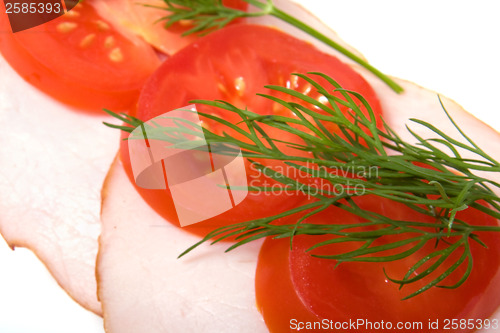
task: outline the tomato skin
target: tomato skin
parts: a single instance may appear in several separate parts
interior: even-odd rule
[[[108,0],[104,1],[92,1],[90,3],[102,17],[109,18],[114,24],[141,37],[156,49],[167,55],[171,55],[176,53],[181,49],[194,42],[199,38],[199,34],[182,35],[186,32],[194,27],[189,21],[185,20],[180,22],[176,22],[167,29],[165,29],[165,17],[169,13],[165,10],[166,6],[163,0],[145,0],[138,2],[134,0]],[[223,5],[245,11],[249,4],[241,0],[222,0]],[[239,23],[245,19],[231,21],[230,24]]]
[[[129,0],[115,0],[104,3],[99,0],[88,0],[77,5],[70,13],[49,22],[22,32],[13,34],[10,27],[3,2],[0,6],[0,30],[6,33],[0,34],[0,52],[14,69],[28,82],[45,93],[64,103],[81,109],[102,112],[102,108],[124,110],[134,107],[143,84],[149,76],[161,63],[150,43],[162,52],[173,53],[198,39],[197,35],[180,36],[191,27],[182,25],[166,30],[160,23],[154,24],[156,20],[164,16],[164,12],[149,8],[136,8],[137,15],[123,12],[133,10]],[[111,63],[106,57],[112,49],[99,48],[95,50],[95,45],[104,43],[109,36],[115,38],[126,59],[123,63]],[[74,32],[62,33],[57,31],[58,24],[77,22],[79,26]],[[241,0],[223,0],[224,5],[242,10],[247,8],[248,4]],[[92,41],[93,47],[81,47],[81,43],[88,35],[96,35]],[[96,30],[97,21],[106,23]],[[137,34],[145,39],[148,43],[135,36]],[[102,30],[107,30],[106,25],[111,28],[109,32]],[[150,5],[158,5],[153,0]],[[110,21],[105,20],[110,17]]]
[[[286,194],[282,190],[277,190],[281,195],[266,194],[258,195],[249,194],[244,201],[230,210],[217,216],[198,223],[183,227],[184,230],[197,235],[203,236],[217,228],[253,219],[262,218],[273,215],[291,208],[301,203],[307,202],[310,199],[304,194],[293,192]],[[136,185],[132,172],[130,164],[130,158],[126,141],[122,141],[120,151],[120,155],[125,169],[130,180],[143,199],[156,211],[170,223],[180,227],[180,223],[176,213],[175,206],[169,188],[162,190],[152,190],[144,189]],[[281,187],[281,183],[268,178],[260,173],[248,175],[248,180],[250,184],[257,179],[259,185],[263,185],[264,181],[268,187],[274,184]],[[245,161],[246,169],[250,169],[249,163]],[[234,238],[230,238],[226,240],[234,240]]]
[[[3,2],[0,8],[1,16],[0,28],[4,33],[0,34],[0,52],[14,69],[29,83],[62,102],[80,108],[102,112],[102,108],[119,109],[129,108],[136,102],[143,84],[148,77],[160,64],[158,56],[150,46],[138,39],[134,40],[124,37],[96,14],[89,4],[82,3],[63,16],[36,27],[16,33],[11,33]],[[108,40],[109,48],[104,45]]]
[[[242,10],[246,10],[248,7],[248,3],[242,0],[224,0],[221,2],[225,5],[224,6],[236,9]]]
[[[275,92],[263,87],[267,84],[287,85],[302,91],[315,91],[303,82],[298,83],[291,74],[295,72],[306,73],[312,71],[323,72],[334,77],[339,83],[347,88],[360,91],[372,105],[376,114],[381,114],[378,98],[363,78],[337,59],[321,52],[308,43],[298,40],[275,29],[266,27],[240,24],[225,28],[200,39],[195,43],[168,59],[151,77],[145,85],[139,100],[136,116],[145,121],[169,111],[189,105],[192,99],[225,100],[241,108],[246,108],[259,114],[283,114],[292,116],[290,111],[269,100],[256,95],[257,92],[272,94]],[[183,229],[202,235],[216,227],[274,215],[291,208],[302,202],[309,200],[305,194],[256,195],[250,192],[246,199],[236,207],[220,215]],[[167,191],[138,189],[139,193],[159,214],[174,224],[179,225],[171,197]],[[214,114],[234,123],[242,120],[235,114],[203,105],[198,105],[198,111]],[[121,156],[129,178],[133,180],[127,143],[122,141]],[[247,163],[248,180],[259,178],[261,182],[268,180],[268,186],[279,183],[249,170]],[[273,137],[292,141],[297,139],[290,134],[275,130]],[[216,132],[221,129],[215,124],[207,121],[207,125]],[[258,161],[270,166],[278,166],[282,162]]]
[[[289,270],[289,247],[290,243],[288,239],[274,239],[268,238],[263,244],[259,256],[259,265],[257,266],[255,282],[256,302],[259,310],[263,316],[267,326],[271,332],[284,332],[293,331],[288,329],[291,320],[295,319],[301,322],[310,322],[322,320],[317,316],[308,310],[300,300],[298,296],[293,290],[293,284],[289,274],[282,274]]]
[[[283,249],[267,252],[273,240],[266,240],[260,253],[256,279],[257,300],[259,304],[268,304],[266,293],[283,284],[283,289],[280,293],[286,295],[290,294],[291,304],[280,307],[282,320],[278,323],[265,313],[274,310],[267,307],[262,312],[271,332],[289,332],[289,320],[298,316],[316,316],[318,321],[326,319],[338,322],[361,319],[371,322],[391,322],[394,326],[399,322],[421,322],[423,326],[422,331],[426,331],[428,323],[439,320],[440,328],[431,332],[447,332],[443,327],[445,319],[461,318],[486,319],[499,307],[500,279],[500,235],[493,233],[479,233],[481,240],[489,246],[487,250],[474,241],[470,242],[474,263],[473,270],[467,281],[457,289],[433,288],[409,300],[401,301],[402,298],[417,290],[432,280],[428,277],[419,282],[405,286],[400,290],[398,285],[386,279],[383,270],[392,278],[401,279],[417,260],[436,250],[432,241],[416,253],[402,260],[382,263],[358,263],[354,262],[342,263],[334,269],[335,261],[313,258],[304,251],[323,238],[310,236],[295,236],[293,250],[283,250],[290,244],[285,242],[280,244]],[[419,217],[415,212],[401,204],[367,197],[367,205],[373,210],[398,219],[427,222],[432,222],[426,217]],[[471,224],[498,225],[498,221],[472,208],[460,213],[458,217]],[[347,220],[345,214],[333,208],[316,216],[310,223],[334,223]],[[451,285],[457,281],[466,268],[462,265],[458,270],[440,284]],[[264,270],[269,270],[279,281],[266,280],[259,276]],[[343,246],[343,251],[354,250],[360,245],[350,244]],[[414,332],[416,329],[398,330],[378,330],[384,332]],[[358,330],[348,329],[347,332],[366,332],[366,327]],[[453,332],[469,332],[473,330],[460,329]],[[294,310],[302,306],[306,313]],[[446,261],[445,266],[449,267],[451,261]],[[354,222],[357,218],[350,217],[350,221]],[[453,256],[454,260],[458,259],[459,254]],[[437,249],[441,248],[445,243],[441,243]],[[435,279],[438,275],[434,274],[431,279]],[[364,198],[358,198],[361,204]],[[322,253],[313,251],[313,255]],[[439,272],[445,271],[443,266]],[[285,266],[282,262],[290,263]]]

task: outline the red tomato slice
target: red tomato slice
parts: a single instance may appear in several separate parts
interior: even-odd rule
[[[129,108],[135,103],[144,82],[160,64],[158,56],[150,46],[139,38],[127,36],[119,32],[105,19],[98,16],[87,1],[79,4],[65,15],[34,28],[13,34],[10,30],[3,2],[0,7],[2,17],[0,28],[4,33],[0,33],[0,51],[13,68],[26,80],[44,92],[65,103],[83,108],[100,110],[104,108],[121,109]]]
[[[428,324],[439,319],[440,325],[434,332],[445,332],[444,319],[473,319],[483,320],[489,317],[499,305],[498,295],[500,291],[500,236],[495,233],[480,233],[480,238],[487,245],[488,250],[475,242],[470,242],[474,263],[473,270],[467,281],[457,289],[434,288],[402,302],[402,298],[421,288],[442,273],[452,262],[446,260],[440,271],[417,282],[399,289],[399,285],[389,281],[384,275],[383,268],[390,278],[401,279],[417,260],[443,247],[445,239],[436,248],[433,242],[426,245],[415,254],[398,261],[379,263],[342,263],[335,269],[336,261],[314,258],[310,254],[326,254],[325,249],[306,253],[306,249],[322,240],[325,236],[298,236],[294,238],[293,250],[289,251],[289,241],[279,240],[266,240],[261,251],[256,276],[256,290],[259,307],[271,332],[288,332],[309,322],[320,322],[337,331],[348,332],[364,332],[376,330],[371,326],[385,322],[385,326],[379,326],[378,332],[403,332],[430,331]],[[426,222],[432,223],[432,219],[418,214],[404,205],[376,198],[360,197],[358,203],[368,209],[396,219]],[[362,220],[337,208],[332,208],[311,218],[310,223],[355,223]],[[458,214],[458,218],[472,224],[498,225],[498,221],[476,210],[470,208]],[[457,282],[466,268],[465,263],[441,284],[450,285]],[[328,249],[330,254],[340,251],[354,251],[360,244],[344,244]],[[422,328],[406,326],[396,329],[399,322],[408,325],[419,325],[413,323],[422,323]],[[357,322],[358,318],[365,321],[357,328],[344,323]],[[453,332],[471,332],[465,325]],[[449,259],[456,260],[462,253],[457,253]],[[281,295],[279,299],[273,296],[277,293]]]
[[[319,51],[309,44],[271,28],[251,25],[234,25],[208,35],[168,59],[148,81],[144,87],[139,102],[136,116],[145,121],[171,110],[186,106],[194,99],[223,100],[264,115],[284,113],[291,116],[290,112],[279,105],[267,99],[256,96],[256,92],[274,94],[268,89],[263,88],[267,83],[292,87],[316,98],[317,94],[309,84],[296,79],[291,73],[302,73],[317,71],[330,75],[344,87],[361,93],[371,104],[376,114],[381,113],[378,100],[374,92],[362,77],[337,59]],[[305,196],[281,191],[280,193],[262,193],[250,192],[244,201],[229,211],[200,223],[184,228],[192,232],[203,234],[215,227],[273,215],[291,208],[304,200]],[[178,221],[169,192],[161,190],[147,190],[138,188],[139,193],[158,213],[173,223],[178,225]],[[249,183],[263,186],[265,181],[270,186],[277,183],[249,168],[247,164],[247,174]],[[217,115],[233,122],[240,122],[235,114],[201,105],[197,110]],[[126,140],[121,145],[121,155],[128,175],[132,179],[129,155]],[[297,140],[289,134],[274,130],[273,136],[283,140]],[[217,133],[223,130],[212,122],[205,123]],[[264,161],[269,166],[283,165],[277,162]]]
[[[115,26],[119,26],[123,29],[129,31],[142,38],[158,50],[169,55],[174,54],[184,47],[195,41],[199,37],[194,34],[186,36],[182,36],[182,34],[193,27],[189,21],[184,21],[175,24],[168,29],[165,29],[165,20],[161,20],[169,13],[165,10],[166,6],[164,0],[145,0],[139,2],[135,0],[108,0],[104,1],[94,1],[90,3],[97,11],[100,16],[109,18]],[[225,6],[242,10],[246,10],[248,4],[242,0],[222,0]]]

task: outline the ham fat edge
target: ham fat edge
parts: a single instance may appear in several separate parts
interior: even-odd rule
[[[119,134],[103,127],[102,120],[110,120],[105,117],[91,116],[71,111],[65,106],[37,91],[19,77],[0,56],[0,122],[3,127],[0,136],[0,232],[11,248],[25,247],[33,251],[46,266],[63,289],[84,307],[100,315],[101,308],[96,296],[95,261],[98,246],[97,239],[100,233],[100,188],[116,151]]]

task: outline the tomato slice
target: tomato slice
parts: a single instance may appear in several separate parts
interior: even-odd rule
[[[136,117],[146,121],[171,110],[187,106],[193,99],[223,100],[263,115],[282,114],[292,116],[291,112],[271,100],[256,96],[256,93],[278,94],[263,87],[268,84],[287,86],[315,97],[319,97],[310,84],[296,79],[291,73],[303,73],[318,71],[331,76],[346,88],[359,92],[370,102],[376,114],[381,113],[378,100],[373,90],[362,77],[336,58],[318,51],[310,44],[268,27],[241,24],[228,27],[202,38],[165,61],[146,83],[140,97]],[[215,227],[273,215],[288,209],[307,199],[304,194],[278,192],[250,192],[246,199],[234,208],[208,220],[184,228],[198,234],[204,234]],[[163,190],[149,190],[138,188],[139,192],[152,208],[168,220],[177,225],[178,221],[170,193]],[[247,162],[247,176],[249,184],[257,186],[281,185],[251,168]],[[234,123],[240,122],[240,118],[232,113],[202,105],[197,110],[216,115]],[[128,174],[133,182],[127,143],[123,141],[121,148],[121,156]],[[276,130],[270,135],[281,140],[297,140],[290,134]],[[215,122],[206,121],[206,126],[219,133],[223,131]],[[283,166],[280,162],[262,161],[269,166]]]
[[[174,54],[184,47],[200,38],[194,34],[182,36],[182,34],[193,27],[191,22],[185,21],[175,24],[168,29],[165,29],[165,21],[161,19],[168,15],[164,0],[145,0],[139,2],[135,0],[107,0],[105,1],[94,1],[90,3],[97,11],[101,17],[109,18],[115,26],[119,26],[128,31],[130,31],[139,36],[160,51],[168,55]],[[246,11],[248,4],[242,0],[223,0],[222,2],[225,6]]]
[[[90,5],[88,0],[80,3],[64,15],[39,26],[16,33],[11,33],[3,2],[0,8],[2,17],[0,29],[5,32],[0,35],[0,52],[17,72],[26,80],[44,92],[65,103],[82,108],[100,110],[105,107],[115,109],[126,109],[135,103],[144,82],[161,63],[152,47],[137,37],[126,36],[118,31],[104,18],[100,17]]]
[[[430,242],[415,254],[401,260],[379,263],[360,263],[354,262],[342,263],[337,267],[335,261],[313,257],[309,254],[323,254],[355,250],[360,244],[341,243],[326,249],[305,252],[309,247],[327,238],[323,236],[295,236],[292,251],[287,240],[266,240],[261,251],[256,276],[256,290],[259,307],[271,332],[288,332],[299,325],[307,329],[307,323],[320,322],[337,331],[354,332],[374,331],[373,326],[385,322],[385,326],[381,326],[375,331],[388,332],[403,332],[430,331],[428,324],[440,321],[439,328],[431,332],[445,332],[444,319],[468,319],[483,320],[489,317],[499,305],[498,294],[500,290],[500,236],[495,233],[480,233],[480,238],[489,248],[485,248],[474,241],[470,242],[474,263],[473,271],[466,282],[457,289],[433,288],[405,301],[401,299],[424,286],[450,266],[453,261],[447,260],[439,271],[430,276],[399,289],[399,285],[389,281],[384,274],[384,270],[390,278],[401,279],[416,261],[445,246],[445,238],[436,246]],[[398,219],[433,223],[429,217],[417,214],[406,206],[383,199],[359,196],[358,203],[364,208]],[[310,223],[356,223],[362,220],[334,207],[311,218]],[[457,217],[471,224],[498,225],[498,221],[477,210],[470,208],[459,213]],[[440,284],[451,285],[457,282],[467,267],[465,263]],[[453,332],[471,332],[465,324]],[[448,259],[455,260],[461,255],[460,250]],[[363,320],[358,327],[349,324]],[[276,299],[277,288],[282,298]],[[410,326],[420,322],[423,327]],[[397,327],[398,323],[408,326]]]

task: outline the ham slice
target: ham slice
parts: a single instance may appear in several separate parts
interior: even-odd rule
[[[254,276],[257,260],[259,243],[254,243],[227,254],[223,253],[224,245],[202,246],[184,258],[176,259],[177,255],[196,242],[196,238],[165,222],[144,203],[131,185],[122,168],[120,161],[116,161],[112,166],[104,187],[102,218],[103,228],[101,236],[97,270],[99,285],[99,296],[103,306],[105,326],[108,333],[147,331],[152,332],[168,331],[175,332],[267,332],[257,311],[254,296]],[[435,93],[403,80],[396,79],[405,89],[405,93],[398,95],[367,73],[360,70],[373,85],[380,97],[389,124],[403,136],[410,139],[405,128],[409,118],[415,117],[435,123],[444,131],[458,138],[452,124],[447,120]],[[462,128],[473,137],[495,158],[500,159],[500,152],[495,147],[500,141],[500,134],[472,116],[451,100],[443,98],[445,106]],[[418,126],[411,126],[418,134],[429,137],[429,133]]]
[[[0,136],[0,232],[11,248],[24,247],[31,249],[45,264],[60,285],[79,303],[93,312],[100,314],[101,308],[96,296],[95,261],[97,250],[97,239],[100,232],[100,188],[117,148],[118,133],[103,126],[101,122],[109,118],[102,116],[93,116],[77,112],[37,91],[16,74],[0,55],[0,123],[3,127]]]
[[[103,208],[102,213],[103,229],[100,238],[98,266],[99,296],[103,306],[106,331],[123,333],[144,331],[153,332],[265,332],[265,325],[256,308],[253,290],[255,263],[260,241],[224,255],[227,244],[207,245],[179,260],[177,256],[200,239],[172,225],[167,223],[146,204],[132,186],[118,158],[111,168],[103,188]]]
[[[224,245],[202,246],[185,258],[175,259],[180,252],[198,240],[194,237],[172,227],[155,214],[135,193],[118,160],[111,169],[104,188],[102,220],[103,224],[97,269],[99,285],[99,295],[103,305],[105,328],[110,333],[143,330],[155,332],[159,331],[246,332],[265,332],[260,316],[256,316],[253,277],[258,256],[257,244],[252,244],[228,254],[223,253]],[[405,89],[405,93],[399,96],[359,66],[353,66],[372,84],[379,95],[386,114],[386,119],[395,130],[407,139],[414,141],[404,126],[409,123],[408,119],[414,117],[438,124],[440,128],[458,138],[458,134],[446,117],[438,101],[436,93],[402,80],[397,80]],[[500,141],[500,134],[472,116],[451,100],[443,98],[446,108],[465,131],[492,156],[499,159],[500,154],[495,147]],[[266,18],[256,23],[272,25],[278,24],[272,19]],[[423,136],[430,134],[417,125],[410,126]],[[231,297],[225,295],[233,290],[237,293]]]

